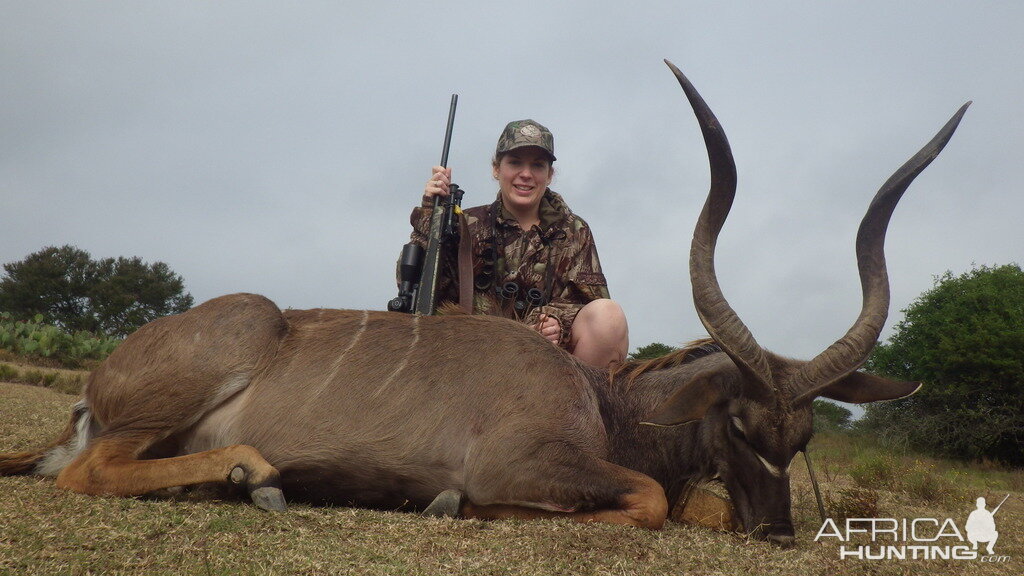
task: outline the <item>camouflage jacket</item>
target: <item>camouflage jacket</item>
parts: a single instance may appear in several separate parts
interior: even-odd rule
[[[539,225],[523,232],[516,220],[503,206],[499,197],[494,203],[464,210],[472,239],[474,290],[474,313],[502,313],[493,309],[499,305],[505,308],[505,314],[517,317],[529,325],[536,324],[542,313],[557,318],[562,330],[560,346],[569,348],[569,337],[574,319],[581,308],[592,300],[610,297],[602,271],[593,237],[587,223],[573,213],[558,194],[548,189],[541,200]],[[458,301],[457,246],[452,242],[444,256],[438,290],[438,302]],[[425,198],[422,206],[414,209],[410,218],[413,227],[412,240],[425,248],[433,202]],[[519,286],[514,299],[495,298],[496,291],[510,282]],[[541,306],[530,305],[525,297],[531,288],[539,290],[544,300]]]

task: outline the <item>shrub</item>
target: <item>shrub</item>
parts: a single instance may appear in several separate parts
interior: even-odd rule
[[[933,504],[953,501],[963,496],[963,491],[956,482],[948,478],[936,469],[936,465],[918,460],[911,462],[905,458],[901,459],[888,454],[871,451],[856,458],[849,471],[850,475],[857,487],[876,490],[883,489],[908,495],[919,501]]]
[[[34,369],[30,369],[22,372],[21,377],[21,381],[25,383],[32,384],[42,384],[44,379],[44,375],[42,371]]]
[[[897,459],[889,455],[873,452],[857,457],[850,471],[850,475],[857,486],[865,488],[892,488],[898,475],[902,472],[899,468]]]
[[[22,370],[15,366],[0,362],[0,381],[4,381],[24,384],[45,386],[59,392],[75,395],[80,394],[86,375],[82,373],[70,373],[54,371],[47,371],[33,368]]]
[[[100,336],[84,331],[68,333],[52,325],[44,324],[42,315],[36,315],[31,321],[15,321],[8,312],[0,312],[0,348],[19,355],[51,360],[69,367],[80,367],[88,360],[99,361],[107,357],[120,343],[119,339]]]
[[[916,451],[968,460],[986,458],[1017,466],[1024,464],[1024,404],[1020,400],[1024,392],[1024,271],[1016,264],[996,267],[979,267],[958,277],[948,273],[936,280],[935,287],[923,294],[904,311],[904,317],[887,343],[877,347],[866,365],[870,371],[898,379],[924,382],[922,389],[911,397],[867,406],[864,424],[884,437],[897,439]]]
[[[903,492],[919,500],[929,503],[939,503],[956,501],[964,498],[962,489],[954,482],[935,470],[934,465],[928,465],[917,461],[913,467],[909,468],[905,474],[901,475],[899,485]]]
[[[828,493],[826,507],[829,512],[829,516],[835,520],[841,521],[850,518],[874,518],[879,517],[878,493],[874,490],[865,488],[849,488],[840,490],[834,495]]]
[[[84,382],[84,377],[79,374],[59,374],[50,387],[54,390],[66,394],[77,395],[81,393]]]
[[[851,429],[851,421],[852,413],[851,411],[832,402],[824,400],[817,399],[813,401],[813,423],[815,433],[834,431],[845,431]]]

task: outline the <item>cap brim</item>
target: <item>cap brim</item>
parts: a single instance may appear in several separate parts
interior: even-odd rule
[[[547,154],[551,162],[557,161],[555,155],[542,146],[535,144],[523,144],[523,145],[511,147],[512,148],[498,152],[499,155],[508,153],[518,149],[527,148],[536,148],[541,150]]]

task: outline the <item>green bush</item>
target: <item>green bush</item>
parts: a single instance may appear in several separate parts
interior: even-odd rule
[[[915,462],[915,466],[911,467],[901,479],[900,484],[902,491],[922,501],[933,504],[949,502],[954,502],[964,497],[963,490],[958,483],[948,478],[934,469],[934,465],[929,465],[919,462]]]
[[[77,374],[59,374],[53,382],[46,385],[56,391],[73,395],[77,395],[81,393],[85,378],[81,375]]]
[[[42,371],[35,369],[31,369],[23,372],[21,376],[22,381],[26,383],[35,385],[42,384],[44,379],[44,375]]]
[[[877,489],[882,488],[892,488],[897,479],[897,475],[902,473],[898,460],[890,455],[871,452],[857,457],[849,472],[852,479],[858,487]]]
[[[36,315],[31,321],[15,321],[8,312],[0,312],[0,348],[19,355],[53,360],[68,367],[80,367],[84,361],[105,359],[120,344],[120,339],[99,336],[85,331],[70,333],[43,322],[43,315]]]
[[[848,431],[851,427],[852,412],[847,409],[832,402],[824,400],[817,399],[813,401],[813,424],[815,433],[843,431]]]
[[[849,473],[855,484],[860,489],[877,490],[882,489],[909,495],[918,500],[933,504],[955,501],[963,496],[960,483],[942,474],[934,464],[917,460],[911,462],[906,458],[899,458],[890,454],[869,451],[856,457]]]
[[[1014,466],[1024,465],[1024,350],[1024,270],[1016,264],[993,267],[977,267],[959,276],[949,272],[936,279],[935,286],[924,293],[904,311],[904,317],[887,343],[877,346],[866,365],[868,371],[902,380],[924,383],[917,393],[906,398],[867,406],[861,426],[886,439],[897,441],[907,448],[933,455],[967,460],[990,459]]]

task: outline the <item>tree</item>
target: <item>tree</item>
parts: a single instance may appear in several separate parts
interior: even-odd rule
[[[666,355],[678,349],[658,342],[657,342],[638,347],[637,351],[629,355],[629,360],[646,360],[658,358]]]
[[[92,262],[88,252],[72,246],[48,247],[29,255],[23,260],[3,265],[6,275],[0,281],[0,310],[8,311],[17,319],[27,319],[41,313],[48,321],[69,329],[88,329],[81,324],[88,316],[88,293]]]
[[[9,312],[16,318],[29,318],[41,313],[46,320],[69,331],[84,330],[122,337],[155,318],[189,309],[194,302],[190,294],[184,292],[184,281],[164,263],[147,264],[137,257],[110,258],[94,261],[87,252],[72,246],[48,247],[30,255],[21,261],[3,265],[6,274],[0,281],[0,309]]]
[[[94,263],[95,274],[89,291],[92,314],[99,331],[110,335],[125,336],[144,324],[162,316],[182,312],[192,307],[193,299],[190,294],[184,292],[184,281],[161,261],[148,266],[140,257],[126,257],[104,259]]]
[[[935,454],[966,459],[987,458],[1015,465],[1024,464],[1024,273],[1018,264],[995,267],[979,267],[955,278],[949,271],[904,311],[905,315],[888,343],[878,346],[867,364],[868,370],[895,378],[923,382],[923,388],[910,398],[868,406],[865,425],[890,437],[902,439],[911,447]]]
[[[815,399],[813,402],[814,432],[849,430],[851,424],[852,411],[827,400]]]

